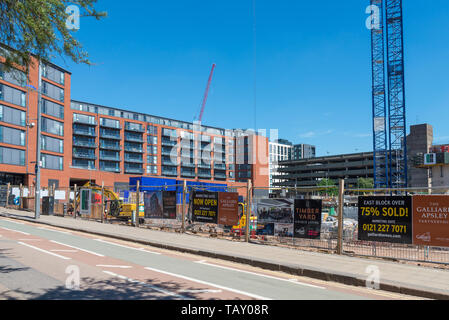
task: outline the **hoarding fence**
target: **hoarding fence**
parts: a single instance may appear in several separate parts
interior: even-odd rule
[[[41,214],[133,226],[169,232],[193,234],[197,236],[221,238],[231,241],[250,242],[274,246],[344,255],[372,257],[389,260],[436,264],[449,268],[449,187],[386,189],[345,189],[341,181],[340,186],[263,188],[251,185],[235,187],[224,186],[220,187],[180,184],[149,186],[130,185],[119,190],[104,185],[76,186],[63,188],[52,186],[41,190]],[[9,184],[0,186],[0,207],[31,211],[35,209],[35,191],[33,187]]]

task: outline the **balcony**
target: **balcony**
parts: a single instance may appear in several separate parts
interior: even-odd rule
[[[177,170],[171,170],[167,168],[162,168],[162,175],[169,176],[178,176]]]
[[[77,117],[74,117],[73,122],[75,124],[81,124],[91,126],[97,126],[97,123],[95,119],[91,120],[81,118]]]
[[[163,128],[161,135],[167,137],[171,137],[176,138],[177,141],[178,136],[175,129],[175,131],[168,131],[167,129]]]
[[[119,155],[120,154],[118,154],[114,156],[115,155],[102,154],[100,151],[100,160],[113,161],[121,161],[121,159]]]
[[[121,146],[119,144],[115,144],[105,143],[101,141],[100,142],[100,149],[108,150],[121,151]]]
[[[177,145],[177,141],[175,140],[162,139],[161,141],[161,145],[164,146],[175,146]]]
[[[100,170],[103,171],[109,172],[120,173],[120,168],[112,167],[104,166],[100,166]]]
[[[196,173],[193,171],[194,172],[190,171],[181,171],[181,176],[183,177],[187,177],[194,178],[196,177]]]
[[[219,173],[215,173],[214,175],[214,179],[217,180],[226,180],[226,174]]]
[[[100,138],[107,139],[121,140],[120,132],[119,131],[115,132],[110,132],[102,130],[100,130]]]
[[[125,165],[125,173],[134,174],[143,174],[144,172],[143,168],[131,167],[126,167]]]
[[[174,166],[178,166],[178,163],[174,162],[170,161],[172,160],[162,158],[161,162],[163,165]]]
[[[142,136],[134,135],[125,134],[125,138],[124,139],[125,141],[136,142],[143,143],[144,141]]]
[[[202,163],[198,163],[198,168],[211,169],[211,165],[209,164]]]
[[[139,163],[143,164],[143,159],[141,158],[135,157],[131,157],[126,154],[125,155],[124,161],[127,162],[135,163]]]
[[[114,120],[108,121],[103,120],[105,119],[100,119],[100,127],[110,128],[114,129],[118,129],[120,130],[123,128],[120,125],[119,121]]]
[[[209,173],[203,172],[199,172],[198,175],[199,178],[202,178],[211,179],[211,174]]]
[[[96,145],[95,141],[91,141],[75,139],[73,141],[73,146],[78,147],[92,148],[95,149],[97,148],[97,143]]]
[[[125,125],[125,130],[130,131],[138,132],[143,133],[145,132],[145,130],[143,126],[139,124],[134,123],[130,123],[126,122]]]
[[[214,169],[217,170],[226,170],[226,164],[214,164]]]
[[[95,154],[95,153],[79,151],[75,150],[73,150],[72,154],[73,158],[84,159],[92,160],[96,160],[97,158]]]
[[[73,134],[75,135],[79,135],[92,137],[96,137],[96,135],[95,128],[84,128],[74,127],[73,130]]]
[[[139,153],[143,153],[143,148],[139,148],[130,146],[126,146],[126,144],[124,150],[130,152]]]

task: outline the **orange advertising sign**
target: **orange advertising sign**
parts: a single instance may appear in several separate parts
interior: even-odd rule
[[[226,192],[219,192],[218,199],[218,224],[229,226],[232,226],[238,224],[238,193]]]
[[[449,196],[441,195],[415,195],[413,198],[413,244],[417,245],[432,246],[449,247]]]

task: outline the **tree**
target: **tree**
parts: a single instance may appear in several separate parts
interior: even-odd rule
[[[320,194],[323,195],[337,196],[338,194],[338,188],[336,184],[336,182],[331,179],[326,178],[319,181],[317,185],[319,187],[327,187],[331,186],[330,188],[326,188],[320,191]]]
[[[31,55],[35,56],[37,60],[51,60],[55,55],[66,56],[76,63],[92,64],[88,57],[88,53],[84,51],[81,43],[76,40],[73,34],[76,30],[69,30],[66,24],[72,17],[67,7],[75,5],[79,11],[80,17],[93,17],[98,20],[106,16],[106,12],[97,12],[94,7],[97,0],[25,0],[0,0],[0,42],[13,50],[4,50],[0,52],[6,59],[4,67],[7,71],[15,65],[24,66],[27,72],[32,64]]]
[[[374,180],[371,178],[367,178],[359,177],[358,180],[357,184],[359,189],[373,189],[374,187]]]

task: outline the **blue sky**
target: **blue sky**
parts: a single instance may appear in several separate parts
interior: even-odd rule
[[[254,42],[252,1],[248,0],[207,1],[203,0],[143,1],[114,1],[98,0],[97,9],[108,11],[108,17],[100,21],[82,17],[80,29],[76,35],[89,53],[94,66],[77,65],[57,58],[53,61],[72,72],[72,98],[79,100],[187,121],[192,121],[198,113],[212,63],[217,64],[203,120],[203,124],[226,128],[246,128],[279,129],[279,136],[294,142],[316,144],[318,155],[372,151],[370,33],[365,27],[367,0],[322,1],[282,0],[256,0],[256,46]],[[449,119],[449,23],[449,0],[416,1],[404,1],[405,52],[407,125],[428,122],[434,126],[435,143],[449,143],[449,129],[446,124]]]

